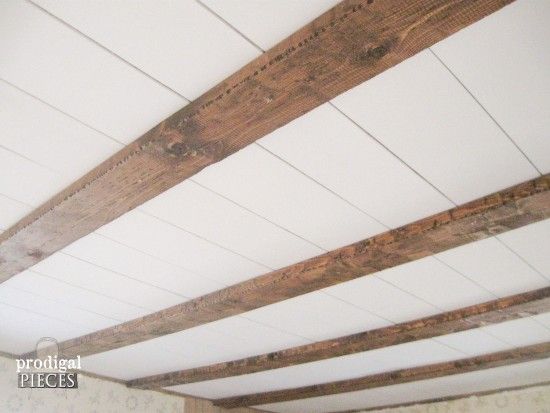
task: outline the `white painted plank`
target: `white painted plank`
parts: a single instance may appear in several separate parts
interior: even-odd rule
[[[141,0],[138,5],[126,2],[85,0],[77,2],[70,0],[36,0],[37,3],[142,70],[176,90],[189,99],[195,98],[243,66],[259,54],[259,51],[238,34],[194,0]]]
[[[32,210],[32,207],[28,205],[8,197],[6,195],[0,194],[0,229],[6,229],[10,227]]]
[[[499,235],[498,238],[547,279],[550,280],[550,218],[546,220],[531,224],[510,232]]]
[[[495,238],[489,238],[446,251],[437,255],[439,259],[493,293],[500,298],[548,286],[550,282]]]
[[[185,268],[198,275],[204,276],[219,283],[226,285],[234,284],[269,271],[270,269],[219,246],[213,244],[172,225],[165,223],[138,210],[134,210],[99,229],[98,233],[107,237],[181,267]]]
[[[384,148],[329,104],[325,104],[299,118],[261,139],[259,143],[361,209],[388,226],[394,228],[453,207],[452,203]]]
[[[519,0],[477,23],[436,44],[432,49],[461,80],[536,165],[542,173],[550,173],[550,140],[547,135],[550,128],[550,77],[548,73],[550,65],[550,1]]]
[[[2,327],[0,330],[0,350],[14,354],[22,354],[30,351],[35,350],[37,342],[43,337],[52,337],[59,341],[84,334],[87,330],[83,327],[49,318],[30,311],[20,309],[0,303],[0,324]]]
[[[333,286],[322,290],[327,293],[342,300],[363,308],[378,316],[393,322],[398,323],[428,316],[441,312],[438,308],[372,275],[367,276]]]
[[[302,237],[328,250],[343,246],[383,231],[385,227],[358,210],[282,161],[278,159],[257,145],[251,145],[224,160],[205,169],[195,176],[194,180],[207,187]]]
[[[507,387],[520,386],[539,383],[550,380],[550,360],[546,359],[509,366],[427,380],[347,393],[259,406],[256,407],[269,411],[285,413],[320,413],[325,412],[355,410],[365,408],[411,402],[420,400],[492,390]]]
[[[95,233],[82,238],[63,249],[63,252],[132,278],[163,288],[178,294],[183,297],[194,298],[222,288],[223,284],[195,274],[179,266],[173,265],[152,256],[131,248]]]
[[[70,183],[51,170],[33,162],[16,153],[0,147],[0,193],[15,200],[28,205],[37,206],[46,201]],[[14,216],[8,216],[9,220]]]
[[[535,321],[532,317],[528,317],[491,325],[481,328],[485,331],[497,338],[516,347],[525,346],[550,341],[550,330]]]
[[[125,321],[143,316],[149,312],[145,309],[134,305],[127,304],[122,302],[91,291],[85,290],[67,283],[29,271],[26,271],[11,278],[5,282],[6,285],[34,294],[41,297],[51,299],[63,304],[88,311],[97,313],[97,314],[120,321]]]
[[[202,0],[206,5],[264,50],[268,49],[310,22],[333,6],[340,2],[337,0],[310,0],[306,2],[299,0],[260,1],[256,0]]]
[[[254,310],[243,314],[243,317],[268,325],[283,331],[317,341],[338,337],[390,325],[390,322],[368,312],[321,292],[314,292]]]
[[[371,351],[279,369],[227,378],[170,387],[170,389],[200,397],[211,398],[217,398],[310,385],[368,375],[386,371],[459,358],[461,354],[431,340],[418,341]]]
[[[459,83],[429,51],[424,51],[337,97],[333,101],[336,105],[394,153],[459,205],[466,202],[538,176],[536,170]]]
[[[385,270],[377,274],[378,278],[388,282],[405,291],[445,311],[449,311],[492,300],[497,298],[486,290],[432,257],[427,257]]]
[[[272,269],[283,267],[323,253],[321,249],[224,198],[188,180],[178,185],[141,206],[140,209],[222,246],[235,251]]]
[[[131,142],[167,116],[186,104],[186,100],[162,87],[148,77],[29,2],[14,0],[0,1],[0,55],[10,57],[0,60],[0,78],[10,82],[44,101],[113,137],[126,143]]]
[[[31,270],[74,286],[106,296],[122,302],[153,311],[157,311],[184,301],[184,297],[168,291],[97,266],[62,253],[57,253],[52,255],[33,266]]]
[[[122,145],[87,127],[32,97],[0,81],[0,98],[3,104],[0,110],[0,121],[3,129],[0,138],[0,145],[18,153],[27,158],[56,172],[68,182],[75,181],[83,175],[120,149]]]
[[[458,350],[471,357],[491,353],[502,351],[512,348],[513,346],[500,340],[481,329],[472,329],[442,336],[434,338],[434,340],[450,347]]]
[[[3,283],[0,287],[0,303],[19,309],[29,311],[48,318],[82,327],[87,331],[84,334],[112,326],[116,324],[117,320],[100,315],[99,314],[61,303],[49,298],[42,297],[38,295],[14,288],[10,287],[7,283]]]

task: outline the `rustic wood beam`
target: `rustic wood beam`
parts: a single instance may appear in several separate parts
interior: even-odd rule
[[[60,351],[67,356],[84,356],[110,350],[173,333],[248,311],[392,267],[533,223],[550,217],[550,175],[546,175],[447,211],[330,252],[243,282],[186,302],[125,323],[66,341],[59,344]]]
[[[30,267],[50,255],[195,174],[210,164],[217,162],[345,91],[371,78],[463,28],[498,10],[514,0],[345,0],[253,61],[187,106],[168,118],[27,216],[0,235],[0,282]]]
[[[145,389],[150,389],[217,379],[280,368],[332,358],[376,349],[418,340],[430,338],[524,317],[550,312],[550,287],[540,289],[436,315],[364,332],[246,358],[200,367],[130,380],[127,386]]]
[[[542,359],[550,357],[550,342],[528,346],[474,357],[405,369],[398,370],[352,379],[282,390],[226,398],[214,400],[215,405],[226,408],[253,406],[328,395],[345,393],[435,378],[471,372]]]

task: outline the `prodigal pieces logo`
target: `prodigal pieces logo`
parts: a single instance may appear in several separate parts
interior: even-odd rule
[[[62,388],[71,389],[78,388],[78,376],[77,372],[81,367],[80,355],[73,359],[64,357],[59,351],[59,347],[57,342],[54,338],[46,337],[39,340],[36,347],[35,357],[21,358],[16,360],[18,377],[18,388]]]

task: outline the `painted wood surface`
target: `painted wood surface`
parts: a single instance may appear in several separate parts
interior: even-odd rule
[[[228,408],[241,407],[266,404],[333,394],[338,394],[428,379],[476,371],[546,358],[550,356],[550,342],[548,342],[495,353],[452,361],[398,370],[352,379],[297,388],[226,398],[215,400],[213,404]]]
[[[527,225],[550,217],[550,174],[424,219],[330,252],[168,308],[125,323],[60,343],[60,351],[69,356],[84,356],[110,350],[173,333],[238,314],[373,273]]]
[[[195,174],[210,164],[217,162],[345,91],[365,81],[508,4],[513,0],[346,0],[250,63],[193,102],[171,116],[61,192],[0,235],[0,282],[4,281]]]
[[[550,312],[550,287],[545,288],[491,301],[444,313],[373,330],[255,356],[201,367],[150,376],[129,381],[128,386],[145,389],[159,387],[165,387],[235,376],[291,366],[347,355],[458,332],[515,319]]]

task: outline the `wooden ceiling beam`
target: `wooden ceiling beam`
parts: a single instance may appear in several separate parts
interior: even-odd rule
[[[480,356],[393,371],[352,379],[282,390],[219,399],[213,401],[215,405],[225,408],[231,408],[261,405],[322,396],[338,394],[424,380],[477,371],[541,359],[550,358],[550,342],[533,345]]]
[[[0,283],[30,267],[59,250],[190,177],[209,165],[219,161],[347,90],[371,78],[465,27],[498,10],[514,0],[345,0],[253,61],[200,97],[162,122],[34,211],[0,235]]]
[[[519,294],[468,307],[394,325],[364,332],[246,358],[200,367],[130,380],[127,385],[134,388],[150,389],[224,378],[297,365],[381,348],[418,340],[426,339],[538,314],[550,312],[550,287]]]
[[[60,343],[59,350],[67,356],[89,355],[137,343],[243,313],[261,307],[370,274],[527,225],[550,217],[550,175],[546,175],[469,203],[333,251],[243,282],[146,316]]]

